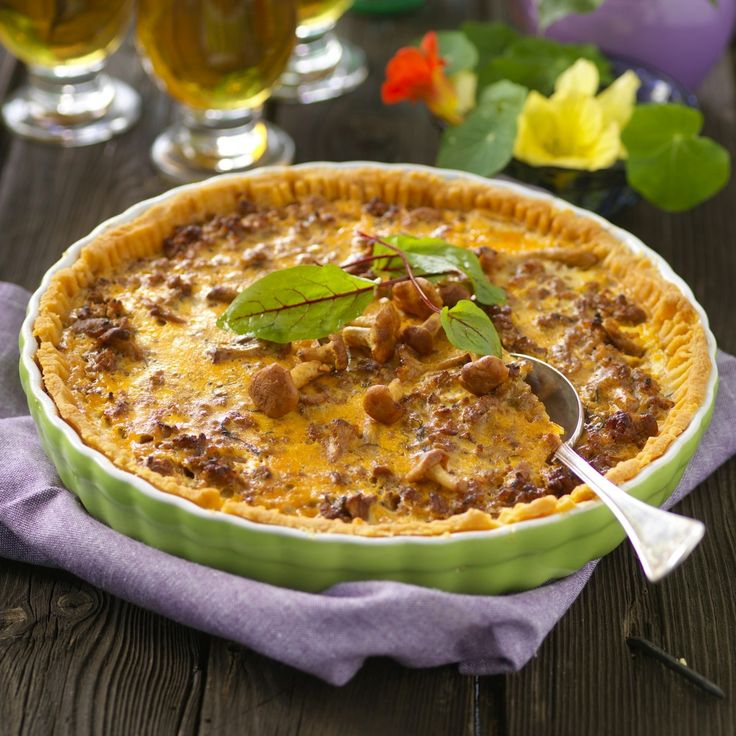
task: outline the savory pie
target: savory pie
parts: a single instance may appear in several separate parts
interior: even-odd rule
[[[690,302],[649,260],[616,240],[597,221],[497,186],[462,179],[449,181],[428,173],[367,168],[346,170],[314,168],[223,180],[181,192],[129,223],[103,233],[83,249],[76,263],[52,277],[34,327],[45,388],[63,417],[86,442],[121,468],[198,505],[260,522],[320,531],[369,535],[432,534],[483,529],[563,511],[594,496],[552,458],[561,434],[523,380],[527,365],[510,353],[541,357],[562,370],[578,389],[586,410],[585,429],[576,449],[614,482],[624,482],[665,452],[703,402],[711,368],[704,327]],[[505,290],[507,302],[485,307],[503,343],[503,357],[481,357],[453,348],[409,281],[382,288],[361,317],[325,339],[280,344],[238,335],[217,326],[217,319],[241,290],[268,272],[294,265],[357,262],[352,272],[371,277],[370,242],[360,234],[430,236],[475,251],[488,280]],[[461,273],[423,284],[434,304],[451,306],[472,294]]]

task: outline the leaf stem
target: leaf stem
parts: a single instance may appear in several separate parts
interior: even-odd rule
[[[370,235],[361,231],[357,231],[357,235],[373,243],[377,243],[392,250],[401,260],[405,269],[409,279],[417,291],[421,299],[432,312],[437,313],[441,311],[426,295],[413,273],[413,271],[404,251],[377,236]],[[386,259],[386,255],[378,256]]]

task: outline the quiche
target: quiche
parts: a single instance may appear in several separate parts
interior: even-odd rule
[[[489,183],[368,167],[360,169],[281,170],[252,177],[228,178],[183,191],[129,223],[104,232],[85,247],[73,265],[55,274],[44,294],[34,328],[44,386],[62,417],[86,443],[124,470],[200,506],[267,524],[370,536],[431,535],[486,529],[561,512],[595,496],[553,458],[561,433],[525,382],[525,355],[539,357],[560,369],[578,390],[585,408],[585,427],[576,449],[615,483],[631,479],[670,446],[702,404],[711,369],[704,327],[687,298],[646,258],[620,243],[596,220]],[[497,303],[481,304],[465,272],[454,271],[412,281],[401,277],[381,282],[363,313],[322,339],[273,342],[224,329],[217,322],[238,294],[264,276],[293,266],[334,264],[363,279],[376,279],[372,239],[396,235],[437,239],[474,253],[488,283],[504,291]],[[456,347],[447,338],[437,311],[470,301],[489,317],[503,347],[498,355],[481,355]]]

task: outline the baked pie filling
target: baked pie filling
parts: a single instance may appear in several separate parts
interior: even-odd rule
[[[523,379],[528,366],[510,353],[540,357],[560,369],[576,386],[586,410],[585,430],[576,448],[600,471],[621,482],[661,454],[686,425],[704,395],[709,366],[702,326],[688,301],[644,258],[630,252],[592,221],[490,186],[446,182],[426,174],[368,171],[291,173],[232,182],[177,196],[173,205],[155,207],[135,222],[102,235],[85,249],[77,264],[57,275],[45,296],[35,328],[45,385],[63,416],[89,445],[102,451],[119,466],[200,505],[260,521],[317,530],[381,535],[426,534],[485,528],[564,510],[592,494],[552,458],[560,433]],[[409,281],[381,287],[363,315],[327,338],[282,344],[239,335],[217,326],[217,319],[242,289],[269,272],[300,264],[357,263],[350,272],[372,278],[371,243],[361,233],[438,238],[476,253],[487,279],[505,291],[506,303],[484,306],[504,346],[501,357],[482,357],[454,348]],[[434,304],[451,306],[473,294],[462,273],[422,282]]]

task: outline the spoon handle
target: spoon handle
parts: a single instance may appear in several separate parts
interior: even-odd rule
[[[647,578],[653,582],[658,581],[681,563],[692,551],[703,537],[706,528],[701,522],[653,507],[624,492],[599,473],[568,445],[564,444],[556,452],[556,457],[591,488],[605,505],[611,510],[623,527],[638,556]]]

